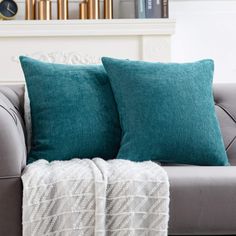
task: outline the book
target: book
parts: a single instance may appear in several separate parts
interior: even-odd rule
[[[138,18],[146,18],[145,9],[145,0],[135,0],[135,17]]]
[[[162,16],[162,9],[161,0],[144,0],[146,1],[145,4],[145,8],[146,18],[161,18]]]
[[[167,5],[169,5],[168,1],[169,2],[168,0],[162,0],[162,18],[168,18],[169,16],[169,6]]]

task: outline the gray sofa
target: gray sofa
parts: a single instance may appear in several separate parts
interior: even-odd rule
[[[170,181],[170,210],[169,231],[170,235],[232,235],[236,234],[236,84],[219,84],[214,86],[214,92],[217,114],[219,119],[227,153],[232,166],[226,167],[213,167],[183,166],[173,165],[164,167],[168,174]],[[20,176],[26,162],[25,130],[23,116],[23,112],[24,89],[23,85],[18,85],[14,86],[0,86],[0,236],[21,236],[21,230],[22,192],[22,185]]]

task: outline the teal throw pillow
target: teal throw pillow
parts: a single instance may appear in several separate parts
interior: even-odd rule
[[[101,157],[105,159],[114,158],[118,151],[120,143],[121,133],[119,119],[116,106],[113,95],[107,75],[102,65],[69,65],[46,63],[25,57],[20,57],[21,64],[24,72],[30,100],[32,127],[32,142],[28,162],[32,162],[42,158],[49,161],[58,160],[67,160],[73,158],[84,158]]]
[[[103,65],[108,74],[119,112],[122,131],[122,137],[121,146],[117,158],[127,159],[135,161],[153,160],[170,163],[190,164],[199,165],[228,165],[228,162],[219,126],[214,107],[212,87],[214,64],[212,60],[204,60],[193,63],[185,63],[181,64],[173,63],[156,63],[137,61],[121,60],[109,58],[102,58]]]

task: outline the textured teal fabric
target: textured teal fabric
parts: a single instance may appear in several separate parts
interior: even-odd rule
[[[118,108],[122,130],[123,131],[121,145],[117,158],[127,159],[135,161],[154,160],[177,163],[203,165],[228,165],[228,162],[217,118],[215,113],[212,89],[212,85],[214,65],[212,60],[204,60],[193,63],[178,64],[176,63],[155,63],[136,61],[121,60],[108,58],[103,58],[102,61],[110,79],[111,85]]]
[[[102,65],[67,65],[47,63],[42,62],[26,57],[20,57],[21,64],[25,75],[30,101],[32,121],[32,147],[29,156],[29,162],[42,158],[50,161],[55,160],[65,160],[77,157],[84,158],[101,157],[105,159],[114,158],[118,151],[120,143],[121,133],[119,118],[114,98],[107,75]]]

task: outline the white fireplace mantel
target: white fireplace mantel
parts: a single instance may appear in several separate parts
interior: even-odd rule
[[[58,21],[54,20],[50,21],[4,21],[0,22],[0,66],[1,70],[0,83],[16,83],[23,82],[24,78],[19,63],[18,56],[25,55],[38,59],[51,62],[74,64],[84,63],[82,64],[99,63],[102,56],[107,56],[140,60],[155,61],[170,61],[171,55],[171,36],[174,32],[175,28],[175,21],[170,19],[119,19],[115,20],[76,20]]]
[[[169,35],[174,33],[175,22],[174,20],[160,19],[115,19],[113,20],[72,20],[60,21],[56,20],[46,21],[2,21],[0,25],[0,37],[28,37],[45,36],[43,37],[52,36],[100,36],[133,35]]]

